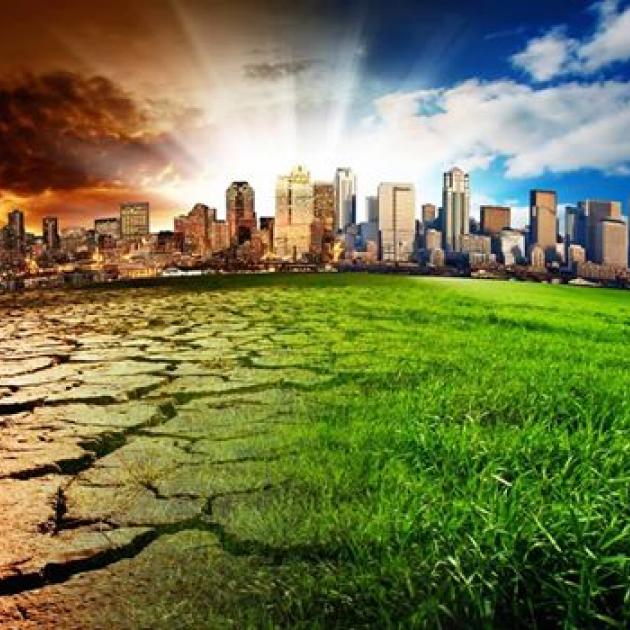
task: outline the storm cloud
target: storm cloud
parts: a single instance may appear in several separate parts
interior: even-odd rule
[[[171,135],[159,126],[150,107],[140,102],[109,79],[101,76],[86,77],[71,72],[56,72],[42,75],[24,74],[0,81],[0,189],[23,195],[38,194],[45,190],[64,191],[93,187],[115,187],[139,181],[168,169],[185,168],[186,157],[173,141]]]

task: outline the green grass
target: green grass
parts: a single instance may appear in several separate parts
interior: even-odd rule
[[[296,363],[315,365],[331,379],[300,395],[295,418],[306,422],[294,437],[300,452],[285,465],[294,482],[264,500],[235,504],[227,525],[242,538],[263,542],[275,550],[277,563],[263,590],[249,594],[269,624],[298,626],[447,627],[628,627],[630,615],[630,294],[541,285],[366,276],[273,278],[260,298],[261,308],[271,308],[285,329],[280,341]]]

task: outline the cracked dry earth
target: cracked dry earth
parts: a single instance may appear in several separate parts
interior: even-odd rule
[[[287,482],[281,464],[290,458],[291,402],[296,392],[312,387],[319,377],[317,371],[292,363],[286,334],[274,313],[281,296],[248,290],[193,292],[160,288],[0,296],[0,627],[14,628],[156,627],[158,616],[166,627],[182,627],[186,612],[178,609],[180,591],[186,591],[189,601],[198,595],[209,608],[208,627],[230,625],[228,594],[241,575],[254,575],[260,561],[255,543],[241,541],[230,517],[240,501],[250,501]]]

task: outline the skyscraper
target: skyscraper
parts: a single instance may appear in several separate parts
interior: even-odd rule
[[[497,236],[502,230],[510,228],[511,222],[511,209],[508,207],[483,205],[480,209],[481,227],[481,232],[486,235],[493,236]]]
[[[44,244],[48,250],[58,250],[60,242],[58,227],[58,221],[57,217],[44,217],[42,223],[42,231]]]
[[[579,234],[580,220],[580,214],[578,208],[574,206],[565,206],[565,224],[564,237],[565,243],[569,248],[571,244],[579,244],[580,242]]]
[[[413,184],[403,183],[381,183],[378,188],[378,207],[379,229],[381,245],[381,260],[395,262],[408,261],[413,253],[415,238],[415,192]]]
[[[596,231],[594,253],[594,261],[601,264],[624,269],[628,268],[628,229],[625,220],[618,218],[612,218],[609,217],[599,220],[596,226]]]
[[[255,201],[255,195],[254,190],[246,181],[238,181],[232,183],[228,188],[226,192],[226,215],[231,245],[239,245],[250,240],[253,232],[256,228]]]
[[[445,251],[457,251],[458,236],[469,234],[470,196],[470,190],[469,175],[457,167],[443,174],[443,223],[442,228]]]
[[[315,217],[321,221],[322,227],[325,235],[332,235],[335,228],[335,189],[334,184],[327,182],[315,182],[313,187],[314,191],[314,211]]]
[[[355,175],[349,167],[337,168],[335,179],[335,230],[342,231],[350,224],[356,223],[356,203],[357,183]]]
[[[585,237],[585,241],[581,243],[586,249],[587,260],[592,261],[597,261],[597,230],[599,222],[607,218],[618,219],[621,217],[621,203],[616,201],[585,200],[578,203],[578,208],[584,227]]]
[[[312,227],[315,218],[314,211],[314,190],[309,171],[302,166],[296,166],[289,176],[280,176],[277,181],[276,188],[276,212],[274,228],[274,249],[277,256],[286,259],[298,260],[311,253],[311,245]]]
[[[312,247],[321,250],[322,260],[326,262],[331,261],[333,254],[333,250],[335,230],[335,188],[332,182],[314,182],[314,212],[315,218],[312,233]]]
[[[25,250],[25,224],[24,213],[18,209],[14,209],[8,213],[8,225],[7,223],[8,232],[9,248],[16,254],[23,254]]]
[[[132,240],[143,238],[149,234],[149,202],[129,202],[120,205],[120,220],[121,238]]]
[[[557,196],[555,191],[539,190],[530,190],[530,248],[539,245],[545,254],[545,260],[548,262],[556,258],[557,227],[556,223],[557,207]]]

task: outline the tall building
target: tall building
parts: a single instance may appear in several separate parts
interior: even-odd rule
[[[342,232],[348,225],[356,223],[356,205],[357,183],[356,176],[349,167],[337,168],[335,179],[335,229]]]
[[[204,255],[207,253],[209,246],[210,221],[216,216],[216,210],[212,210],[205,204],[197,203],[187,215],[180,215],[174,219],[174,233],[178,234],[183,243],[184,251],[196,255]]]
[[[226,216],[230,238],[231,245],[239,245],[251,240],[252,234],[256,228],[255,197],[254,189],[250,186],[248,182],[240,181],[231,183],[226,192]]]
[[[289,176],[279,176],[276,186],[276,212],[274,228],[274,249],[277,256],[284,259],[300,260],[305,256],[312,253],[318,253],[312,251],[312,227],[315,219],[314,208],[314,191],[309,171],[302,166],[296,166]]]
[[[508,207],[483,205],[480,209],[481,227],[481,232],[486,235],[493,236],[498,236],[501,231],[506,229],[510,229],[511,223],[511,209]]]
[[[574,206],[565,206],[564,225],[564,241],[566,246],[568,247],[572,244],[581,244],[580,237],[580,216],[581,214],[578,208]]]
[[[469,233],[470,197],[470,190],[469,175],[457,167],[443,174],[443,223],[442,227],[444,246],[445,251],[457,251],[457,237]]]
[[[381,183],[378,188],[379,229],[381,246],[381,260],[395,262],[408,261],[413,254],[415,238],[415,192],[413,184],[401,183]]]
[[[44,244],[48,250],[55,250],[59,249],[60,242],[57,217],[44,217],[42,223],[42,232]]]
[[[332,260],[334,243],[335,227],[335,187],[333,183],[319,181],[314,183],[314,210],[315,220],[312,234],[314,243],[312,244],[315,249],[321,249],[322,260],[326,262]]]
[[[437,207],[433,204],[423,204],[421,209],[422,213],[422,222],[425,229],[429,227],[433,226],[437,218]]]
[[[7,222],[9,247],[15,254],[23,254],[25,250],[26,238],[24,213],[18,209],[14,209],[8,213],[8,224]]]
[[[578,203],[578,210],[584,226],[584,241],[579,243],[586,248],[587,261],[596,261],[597,257],[597,230],[599,222],[607,218],[618,219],[621,217],[621,203],[616,201],[585,200]]]
[[[557,229],[556,216],[557,218],[557,196],[555,191],[539,190],[530,190],[530,248],[539,245],[545,254],[545,260],[548,262],[556,258]]]
[[[320,220],[325,234],[332,234],[335,229],[335,189],[334,184],[327,182],[315,182],[313,186],[314,194],[314,214],[316,218]]]
[[[597,222],[596,230],[594,254],[594,262],[613,267],[626,269],[628,266],[628,229],[625,220],[618,218],[604,218]]]
[[[141,239],[149,234],[149,202],[129,202],[120,205],[120,220],[121,238],[130,240]]]

